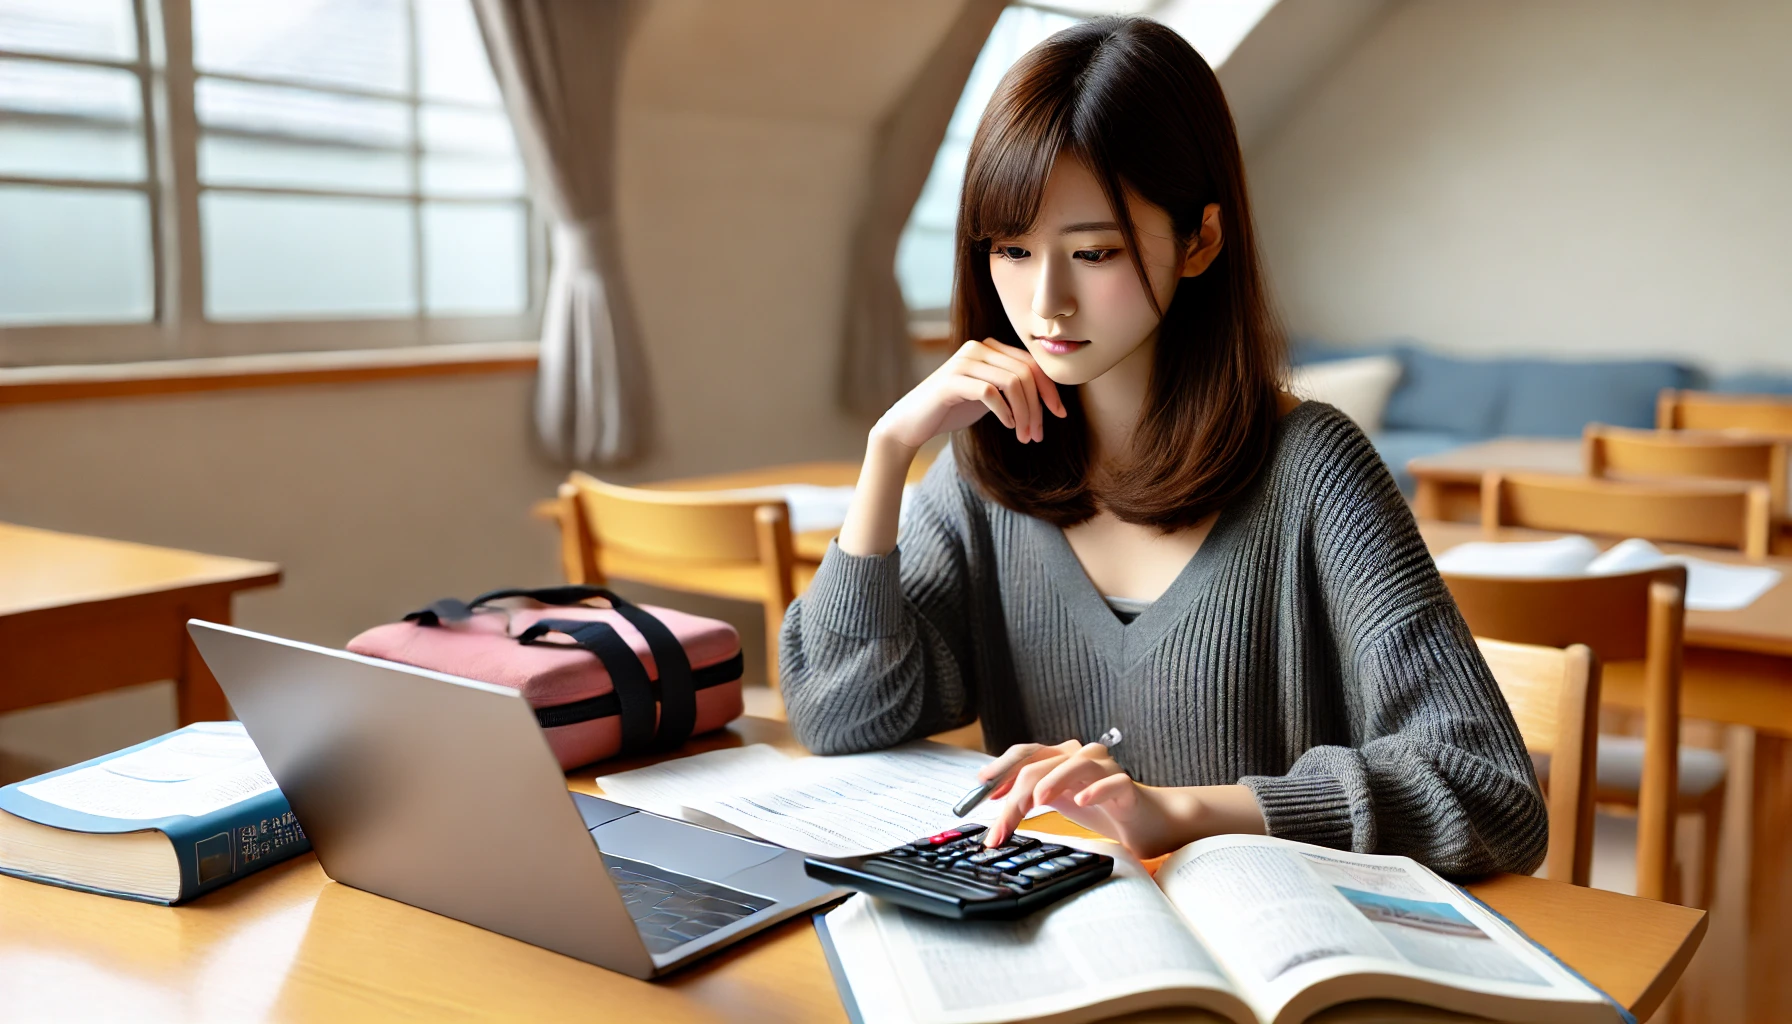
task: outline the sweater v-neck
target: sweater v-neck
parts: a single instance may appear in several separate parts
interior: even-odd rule
[[[1195,598],[1206,589],[1222,552],[1237,531],[1239,500],[1223,507],[1210,532],[1162,594],[1129,623],[1120,621],[1077,557],[1062,529],[1041,519],[1027,517],[1037,533],[1051,577],[1058,582],[1058,590],[1073,612],[1073,620],[1114,668],[1123,671],[1149,651],[1182,618]]]
[[[1195,600],[1208,588],[1226,550],[1235,545],[1239,536],[1247,532],[1260,496],[1262,481],[1272,468],[1267,461],[1254,481],[1223,507],[1203,543],[1191,556],[1163,593],[1129,623],[1120,620],[1086,571],[1061,528],[1038,518],[1027,517],[1038,534],[1045,560],[1076,623],[1112,667],[1123,672],[1150,652],[1187,614]],[[1304,402],[1282,416],[1276,426],[1274,452],[1291,423],[1312,414],[1316,403]]]

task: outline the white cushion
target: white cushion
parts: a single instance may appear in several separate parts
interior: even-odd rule
[[[1643,757],[1643,740],[1638,737],[1602,734],[1598,737],[1597,776],[1596,790],[1606,795],[1627,794],[1633,797],[1640,792]],[[1682,746],[1679,750],[1678,795],[1684,799],[1696,799],[1708,793],[1725,780],[1726,762],[1723,753],[1698,747]],[[1540,779],[1548,780],[1549,758],[1533,757]]]
[[[1347,415],[1367,433],[1379,431],[1388,400],[1401,375],[1401,362],[1393,356],[1377,355],[1294,366],[1290,375],[1290,391],[1298,397],[1332,404]]]

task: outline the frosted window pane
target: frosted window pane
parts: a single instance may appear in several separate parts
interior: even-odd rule
[[[521,205],[425,204],[423,220],[426,268],[426,304],[429,314],[516,313],[526,308],[526,223]]]
[[[0,174],[28,177],[118,181],[142,181],[145,176],[145,154],[142,135],[135,130],[0,121]]]
[[[0,324],[96,323],[149,321],[154,316],[153,270],[147,197],[140,193],[101,190],[0,186]]]
[[[314,317],[408,316],[416,314],[413,207],[406,201],[207,193],[200,197],[205,251],[205,315],[216,320]]]
[[[405,92],[409,75],[407,51],[408,25],[404,0],[194,0],[192,5],[195,64],[198,69],[256,77],[289,79],[395,93]]]
[[[240,185],[376,192],[408,193],[410,189],[408,159],[403,152],[306,145],[259,139],[207,135],[199,141],[199,180],[209,185]]]
[[[130,61],[136,58],[136,33],[131,0],[0,0],[0,49],[15,51]]]
[[[421,125],[424,149],[447,150],[505,155],[514,154],[516,150],[514,136],[507,118],[501,111],[480,111],[452,108],[425,106],[421,112]]]
[[[491,158],[455,155],[425,154],[422,165],[423,190],[427,195],[447,196],[504,197],[522,195],[525,187],[525,176],[520,162],[515,159]]]
[[[407,147],[411,138],[407,105],[401,102],[330,94],[308,90],[201,78],[196,84],[196,106],[201,124],[210,128],[224,128],[277,134],[302,139],[355,142],[368,145]]]
[[[133,73],[118,69],[72,66],[24,60],[0,60],[0,110],[90,118],[114,124],[134,125],[140,122],[141,103],[138,79]]]
[[[979,54],[955,108],[943,142],[899,244],[895,270],[907,305],[912,310],[940,310],[949,305],[953,273],[953,239],[969,141],[1002,76],[1022,54],[1052,34],[1080,21],[1068,15],[1021,7],[1010,7],[1003,11]],[[1132,0],[1113,0],[1126,8]]]
[[[501,98],[469,0],[417,0],[421,89],[424,97],[495,106],[501,105]]]

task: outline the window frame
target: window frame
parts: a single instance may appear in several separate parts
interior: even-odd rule
[[[198,179],[199,127],[196,106],[191,0],[130,0],[138,43],[134,62],[0,50],[0,58],[119,69],[138,76],[147,174],[140,183],[0,175],[0,185],[133,190],[148,195],[154,307],[150,321],[0,326],[0,366],[34,366],[348,350],[384,349],[532,339],[538,335],[545,297],[548,259],[548,226],[530,197],[424,196],[420,177],[422,140],[417,130],[421,109],[417,0],[405,0],[410,66],[406,96],[287,79],[206,73],[220,80],[297,87],[337,95],[371,95],[407,103],[411,108],[410,187],[406,191],[385,192],[236,185],[202,186]],[[412,210],[418,312],[411,316],[258,320],[207,320],[204,309],[204,258],[199,196],[208,190],[224,194],[307,195],[409,202]],[[519,204],[525,212],[525,308],[516,314],[429,316],[424,299],[427,279],[423,257],[423,211],[426,203]]]

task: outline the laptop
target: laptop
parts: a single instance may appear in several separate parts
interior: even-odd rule
[[[801,853],[572,792],[525,699],[507,688],[194,619],[188,631],[283,791],[329,878],[637,978],[658,976],[760,930],[846,893],[807,877]]]

